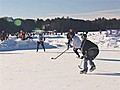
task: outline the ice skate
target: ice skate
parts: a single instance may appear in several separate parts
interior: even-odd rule
[[[95,70],[97,68],[94,66],[92,66],[89,71],[91,72]]]

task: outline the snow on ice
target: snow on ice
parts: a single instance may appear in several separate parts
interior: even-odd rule
[[[78,59],[75,54],[71,48],[65,53],[55,60],[51,59],[51,57],[55,57],[58,55],[67,48],[66,44],[65,43],[67,42],[66,35],[60,35],[46,36],[45,44],[46,50],[46,52],[40,49],[39,52],[36,52],[36,38],[32,39],[25,40],[23,41],[13,36],[11,36],[9,40],[7,40],[0,42],[0,90],[119,90],[120,88],[120,37],[106,37],[105,31],[100,34],[97,32],[91,33],[93,32],[89,33],[88,34],[88,39],[89,39],[94,42],[98,45],[100,49],[100,53],[99,54],[94,61],[96,65],[96,70],[92,72],[87,71],[89,72],[86,74],[79,74],[80,70],[78,67],[82,59]],[[79,33],[78,36],[80,37]],[[88,66],[90,69],[89,65]]]

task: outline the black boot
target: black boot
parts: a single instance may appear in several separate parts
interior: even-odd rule
[[[81,71],[80,70],[80,74],[87,74],[88,68],[85,69]]]

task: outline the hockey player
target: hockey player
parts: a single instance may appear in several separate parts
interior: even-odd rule
[[[87,35],[86,34],[82,34],[81,39],[82,37],[81,51],[83,55],[82,58],[84,61],[84,68],[81,72],[80,70],[80,74],[84,74],[82,73],[86,74],[88,70],[88,66],[87,62],[89,61],[91,67],[89,71],[91,72],[96,69],[96,67],[93,61],[98,54],[99,52],[98,46],[89,40],[87,40]]]
[[[67,44],[68,48],[66,49],[69,49],[69,47],[72,47],[70,43],[72,40],[71,36],[70,38],[70,33],[73,35],[75,35],[75,31],[72,29],[70,29],[67,34],[68,43]]]
[[[37,46],[37,51],[35,52],[38,52],[39,46],[40,44],[43,48],[45,53],[45,48],[44,44],[45,38],[42,32],[40,32],[38,37]]]
[[[69,34],[71,41],[72,46],[71,44],[72,47],[73,45],[73,50],[76,54],[79,59],[80,57],[78,50],[79,49],[80,50],[81,45],[81,41],[79,37],[74,34],[75,33],[70,32]]]

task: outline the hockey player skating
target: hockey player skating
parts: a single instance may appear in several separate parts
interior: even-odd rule
[[[70,43],[72,40],[71,36],[70,38],[70,34],[71,32],[74,36],[75,35],[75,31],[73,29],[69,29],[69,30],[67,34],[67,38],[68,40],[67,47],[68,45],[67,49],[69,49],[69,47],[72,47]]]
[[[83,55],[82,58],[84,60],[84,64],[83,69],[84,70],[80,71],[80,74],[84,74],[82,73],[86,74],[88,70],[88,60],[90,65],[91,66],[89,70],[91,72],[96,69],[96,67],[93,61],[98,54],[99,52],[98,46],[89,40],[87,40],[87,35],[86,34],[82,34],[81,38],[83,39],[82,42],[81,47],[81,51]]]
[[[72,32],[71,33],[70,31],[69,36],[71,40],[71,45],[69,45],[73,47],[73,50],[76,54],[79,59],[80,57],[78,50],[80,50],[81,46],[81,41],[79,37],[77,36]]]

